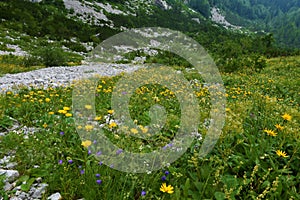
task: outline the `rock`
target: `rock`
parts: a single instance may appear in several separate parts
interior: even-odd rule
[[[42,194],[45,192],[46,188],[48,185],[48,184],[43,183],[41,184],[40,185],[37,189],[36,188],[31,197],[34,198],[41,198]]]
[[[16,167],[17,165],[17,163],[15,162],[11,162],[13,163],[9,163],[4,167],[7,169],[12,169]]]
[[[29,195],[27,193],[23,192],[21,192],[18,196],[18,198],[23,199],[28,199]]]
[[[62,197],[60,193],[57,193],[53,194],[46,199],[48,200],[58,200],[62,199]]]
[[[0,169],[0,175],[1,175],[5,174],[6,178],[5,181],[9,182],[13,182],[15,180],[19,177],[19,172],[15,170],[6,170]]]
[[[0,165],[2,165],[8,163],[11,157],[9,156],[4,156],[4,158],[0,159]]]
[[[15,197],[11,197],[10,200],[24,200],[18,197],[14,196]]]
[[[56,87],[60,85],[67,86],[75,80],[77,80],[83,77],[87,78],[92,76],[96,74],[102,76],[111,76],[116,75],[122,72],[132,72],[144,66],[134,66],[127,64],[116,64],[112,65],[106,64],[99,64],[91,66],[87,65],[83,65],[71,67],[57,67],[45,68],[37,70],[15,74],[7,74],[1,77],[0,78],[0,92],[5,92],[8,90],[12,90],[17,93],[18,88],[14,85],[21,85],[25,87],[36,87],[38,86],[45,89],[54,85]],[[90,71],[94,73],[84,73],[86,71]],[[19,127],[17,121],[16,125],[15,129]]]
[[[43,182],[42,181],[42,179],[43,178],[40,177],[36,178],[36,182],[39,183]]]
[[[13,184],[8,183],[10,182],[6,182],[3,189],[4,189],[5,192],[12,190],[14,186],[13,185]]]

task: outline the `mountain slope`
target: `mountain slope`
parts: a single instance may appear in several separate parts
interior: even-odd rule
[[[189,6],[193,7],[201,12],[207,12],[208,9],[212,9],[215,7],[219,8],[223,13],[227,21],[237,26],[243,26],[248,28],[254,31],[264,31],[273,33],[275,38],[278,45],[290,46],[300,48],[300,0],[291,0],[287,1],[277,0],[208,0],[201,1],[197,0],[187,0],[186,2]],[[194,2],[199,2],[197,4]]]
[[[200,43],[215,59],[221,65],[232,65],[233,67],[237,64],[233,60],[238,59],[241,64],[246,66],[248,62],[246,58],[250,55],[254,55],[254,60],[258,59],[261,55],[268,56],[275,56],[282,53],[280,49],[276,49],[272,45],[273,40],[272,35],[256,34],[249,32],[245,33],[244,29],[227,29],[220,25],[216,24],[207,18],[207,14],[199,9],[192,8],[180,0],[141,0],[143,1],[133,0],[122,1],[118,0],[102,1],[84,0],[39,0],[34,2],[21,0],[4,0],[0,2],[0,21],[1,19],[0,29],[0,48],[0,52],[15,54],[17,47],[31,55],[36,57],[61,47],[66,52],[70,52],[67,56],[67,62],[73,62],[74,58],[78,61],[77,54],[83,56],[102,41],[115,34],[127,29],[139,27],[163,27],[180,31],[190,36]],[[162,53],[159,58],[153,59],[160,62],[170,62],[175,64],[182,63],[175,55]],[[209,1],[205,1],[204,8],[208,8],[207,6]],[[45,50],[43,47],[51,48]],[[36,60],[30,58],[29,61]],[[36,62],[26,65],[36,64]],[[241,56],[245,57],[240,60]]]

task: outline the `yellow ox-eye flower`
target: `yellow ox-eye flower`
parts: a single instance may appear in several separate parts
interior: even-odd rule
[[[162,183],[161,188],[160,186],[160,191],[162,191],[162,192],[171,194],[175,191],[174,190],[173,186],[169,185],[167,187],[166,183]]]
[[[284,158],[288,157],[286,153],[284,151],[278,150],[277,149],[276,154],[280,157],[286,157]]]
[[[86,131],[91,131],[94,127],[91,125],[86,125],[85,128]]]
[[[71,117],[73,115],[70,113],[66,113],[65,116],[67,117]]]
[[[91,105],[85,105],[85,108],[89,110],[93,108],[92,107]]]
[[[290,121],[292,118],[292,116],[286,113],[283,115],[282,114],[282,118],[285,120]]]
[[[277,133],[276,133],[272,130],[265,129],[264,132],[265,132],[270,136],[277,136]]]
[[[68,112],[65,110],[58,110],[58,113],[62,114],[66,114]]]
[[[276,124],[275,127],[279,130],[283,130],[285,128],[279,124]]]
[[[109,110],[107,111],[109,114],[113,114],[114,112],[114,110]]]
[[[46,98],[45,101],[46,102],[50,102],[52,100],[50,98]]]
[[[93,119],[96,121],[98,121],[102,119],[102,117],[100,116],[98,116]]]
[[[117,123],[115,122],[111,122],[108,127],[111,129],[117,127]]]
[[[134,134],[138,134],[138,130],[134,128],[132,128],[131,127],[130,132]]]
[[[85,140],[87,141],[82,141],[81,145],[86,148],[90,146],[92,143],[90,140]]]
[[[69,107],[63,107],[63,110],[68,111],[72,109]]]

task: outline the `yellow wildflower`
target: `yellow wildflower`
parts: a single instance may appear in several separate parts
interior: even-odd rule
[[[66,113],[65,116],[67,117],[71,117],[73,115],[70,113]]]
[[[139,128],[141,129],[142,133],[147,133],[148,132],[148,128],[140,125]]]
[[[270,136],[277,136],[277,133],[276,133],[272,130],[265,129],[264,132],[265,132]]]
[[[286,113],[283,115],[282,114],[282,118],[285,120],[290,121],[292,118],[292,116]]]
[[[50,115],[53,115],[54,113],[55,112],[51,111],[47,113]]]
[[[288,157],[286,153],[284,151],[278,150],[277,149],[276,154],[280,157]]]
[[[114,110],[109,110],[107,111],[109,114],[113,114],[114,112]]]
[[[93,143],[89,140],[85,140],[87,141],[82,141],[81,145],[86,148],[87,147],[88,147]]]
[[[45,101],[46,102],[50,102],[52,100],[50,98],[46,98]]]
[[[66,114],[68,112],[65,110],[58,110],[58,113],[62,114]]]
[[[89,110],[93,108],[92,107],[91,105],[85,105],[85,108]]]
[[[111,122],[109,125],[109,127],[110,129],[116,127],[117,127],[117,123],[115,122]]]
[[[279,130],[283,130],[285,128],[279,124],[276,124],[275,127]]]
[[[96,121],[98,121],[102,119],[101,116],[98,116],[93,119]]]
[[[161,188],[160,186],[160,191],[162,191],[162,192],[171,194],[174,192],[173,188],[174,190],[173,186],[169,185],[167,187],[166,183],[162,183]]]
[[[63,107],[63,110],[68,111],[72,109],[69,107]]]
[[[86,125],[85,128],[86,131],[91,131],[93,128],[93,126],[91,125]]]
[[[136,134],[138,133],[138,130],[134,128],[132,128],[130,129],[131,133]]]

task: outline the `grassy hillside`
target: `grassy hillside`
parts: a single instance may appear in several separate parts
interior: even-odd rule
[[[253,0],[209,0],[200,2],[207,2],[208,7],[212,7],[215,6],[221,9],[226,17],[227,21],[235,25],[243,26],[248,28],[254,31],[264,31],[269,32],[273,34],[275,39],[278,46],[287,46],[296,48],[300,48],[300,31],[299,33],[300,27],[299,21],[300,17],[300,1],[298,0],[280,1],[282,0],[263,0],[259,1]],[[203,8],[210,9],[200,5],[196,5],[202,10]],[[189,3],[198,2],[195,0],[190,0]]]
[[[242,72],[228,73],[221,73],[226,89],[226,122],[221,136],[212,152],[204,158],[199,157],[198,152],[203,140],[196,140],[184,155],[174,163],[164,169],[146,174],[137,174],[123,173],[103,164],[90,155],[88,150],[92,147],[89,141],[81,142],[76,132],[73,116],[72,103],[72,88],[63,88],[43,90],[22,90],[18,95],[10,92],[0,96],[1,113],[0,128],[4,129],[10,127],[12,122],[8,117],[12,117],[25,126],[39,128],[35,134],[29,134],[27,139],[23,139],[25,135],[12,132],[0,138],[0,158],[13,149],[17,153],[14,159],[18,164],[17,168],[21,175],[20,180],[27,180],[31,178],[42,177],[49,185],[45,197],[57,191],[61,193],[64,199],[76,199],[84,197],[86,199],[151,199],[252,199],[299,199],[300,192],[299,188],[300,142],[299,131],[300,124],[299,95],[300,82],[299,77],[300,71],[300,57],[280,57],[267,60],[267,66],[259,72],[250,70]],[[178,108],[178,102],[170,90],[156,85],[147,85],[140,88],[133,95],[129,105],[132,118],[140,125],[141,130],[130,130],[122,129],[120,124],[105,120],[107,116],[114,118],[110,100],[113,87],[121,77],[104,77],[98,82],[96,104],[97,115],[96,122],[104,125],[106,135],[110,140],[119,145],[120,149],[141,152],[149,152],[153,148],[166,146],[177,131],[180,116]],[[156,135],[149,140],[133,139],[129,137],[128,132],[147,132],[146,126],[149,121],[148,111],[149,105],[155,105],[158,101],[170,112],[167,118],[165,127]],[[193,86],[195,94],[199,100],[201,124],[198,128],[198,132],[205,138],[207,122],[209,118],[209,94],[206,87],[201,84],[201,78],[198,73],[183,67],[176,67],[177,71],[181,69],[187,80],[193,80]],[[172,186],[174,192],[170,194],[159,191],[163,182]],[[76,127],[91,130],[90,126]],[[0,192],[3,197],[11,194]],[[40,165],[39,169],[33,166]]]
[[[297,51],[291,51],[287,49],[275,47],[272,35],[260,34],[244,34],[240,32],[229,30],[214,24],[210,21],[205,19],[201,14],[193,12],[179,1],[168,1],[173,8],[166,10],[155,4],[139,3],[133,3],[128,6],[124,2],[116,1],[108,1],[113,8],[128,14],[124,15],[103,11],[95,3],[92,11],[99,12],[103,12],[109,21],[98,20],[89,13],[84,14],[76,13],[74,10],[65,8],[63,1],[43,1],[40,3],[33,3],[21,0],[5,0],[0,2],[0,8],[3,12],[0,13],[0,18],[2,21],[0,25],[0,51],[4,51],[14,53],[16,50],[10,46],[14,45],[29,53],[18,58],[12,58],[12,60],[19,60],[18,64],[25,67],[67,65],[79,64],[85,54],[102,41],[126,28],[147,27],[151,27],[158,26],[180,31],[190,36],[200,43],[214,58],[222,70],[229,71],[234,71],[237,63],[243,62],[245,66],[254,66],[258,68],[262,66],[255,66],[257,59],[281,55],[289,55],[297,53]],[[161,63],[166,63],[173,59],[176,64],[178,59],[169,54],[164,54],[157,60]],[[10,58],[5,58],[4,66],[11,64]],[[1,73],[9,73],[15,70],[4,69]],[[85,2],[85,9],[89,5]],[[45,52],[51,52],[50,56]],[[135,5],[134,9],[129,7]]]

